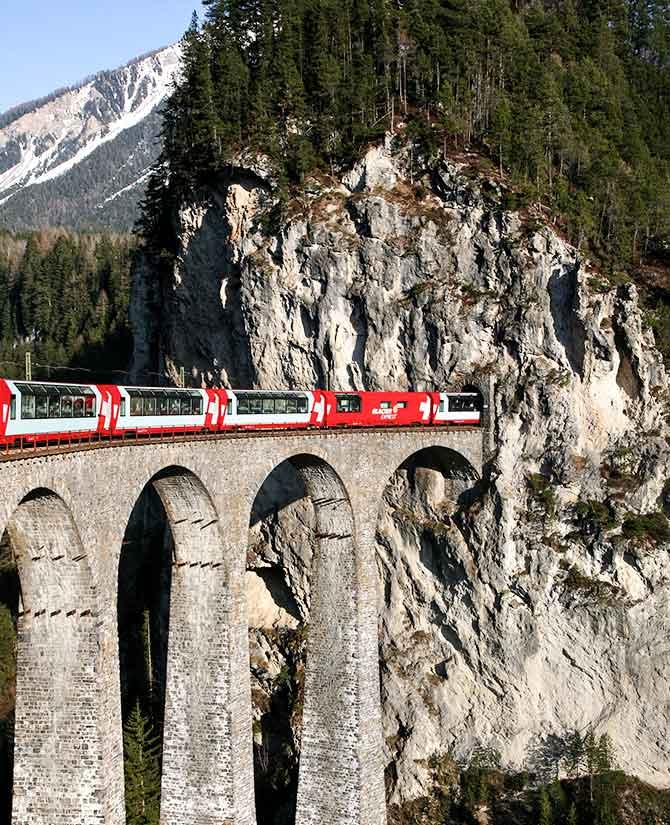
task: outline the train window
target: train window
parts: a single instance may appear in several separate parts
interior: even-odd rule
[[[168,396],[169,406],[169,416],[176,416],[180,415],[181,408],[180,399],[177,394]]]
[[[126,412],[126,401],[125,397],[122,397],[120,401],[120,409],[119,414],[121,417],[125,417],[127,413]]]
[[[95,407],[95,397],[92,395],[86,395],[84,401],[84,408],[85,406],[84,415],[86,417],[95,417],[96,412]]]
[[[186,396],[180,398],[180,415],[191,415],[191,403],[190,398]]]
[[[440,400],[439,407],[439,411],[440,413],[444,413],[445,411],[445,401],[442,397]]]
[[[76,396],[73,400],[73,418],[80,418],[84,417],[84,398],[80,396]]]
[[[228,415],[232,415],[233,413],[233,401],[232,399],[228,399],[227,404],[226,411]]]
[[[396,404],[398,409],[405,409],[407,406],[407,402],[405,401],[401,401]]]
[[[308,398],[293,395],[238,393],[236,397],[237,401],[237,415],[278,415],[304,413],[308,412]],[[232,414],[234,410],[230,400],[228,404],[228,413]]]
[[[143,412],[145,416],[155,416],[157,408],[157,400],[155,396],[149,397],[145,396],[143,406]]]
[[[191,396],[191,413],[194,415],[202,415],[203,411],[203,401],[201,397],[197,396]]]
[[[169,409],[168,398],[166,394],[162,393],[157,400],[157,405],[158,415],[164,416],[168,414]]]
[[[130,403],[130,416],[141,416],[143,413],[143,401],[142,397],[138,394],[131,394]]]
[[[16,417],[16,396],[12,394],[10,397],[10,419],[15,421]]]
[[[61,418],[61,400],[59,395],[53,394],[48,395],[48,418]]]
[[[380,405],[380,409],[391,409],[392,405],[390,401],[381,401],[379,407]]]
[[[449,403],[450,410],[455,411],[475,411],[478,409],[477,396],[461,395],[463,396],[450,396]]]
[[[35,410],[35,418],[39,419],[43,419],[47,418],[49,413],[48,408],[48,396],[44,395],[40,395],[35,398],[36,405]]]
[[[35,419],[35,396],[23,394],[22,396],[21,411],[21,416],[23,420],[31,419]]]
[[[71,418],[73,414],[73,399],[71,395],[63,395],[61,398],[61,418]]]
[[[341,396],[337,396],[337,412],[344,413],[349,413],[360,412],[361,406],[360,397],[356,395],[343,395]]]

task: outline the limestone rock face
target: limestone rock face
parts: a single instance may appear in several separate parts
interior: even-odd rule
[[[472,174],[467,155],[420,172],[387,145],[374,148],[342,179],[309,180],[298,197],[279,209],[269,176],[242,167],[179,216],[180,253],[170,273],[159,278],[146,260],[138,273],[133,311],[136,336],[135,377],[158,366],[174,377],[182,364],[193,382],[269,388],[416,389],[448,387],[473,381],[493,387],[491,445],[484,479],[473,489],[444,477],[437,463],[420,459],[396,473],[382,497],[377,540],[383,711],[392,800],[410,799],[426,791],[428,757],[449,751],[462,758],[481,744],[498,748],[507,765],[540,769],[556,737],[591,724],[612,735],[621,767],[659,785],[668,783],[670,764],[670,655],[670,566],[663,536],[628,538],[621,529],[626,516],[662,511],[670,471],[667,382],[663,364],[641,314],[634,285],[611,286],[555,232],[527,216],[502,210],[500,184]],[[254,627],[293,628],[308,620],[312,513],[295,477],[280,467],[259,494],[250,534],[251,615]],[[271,660],[271,634],[265,634],[257,657]]]

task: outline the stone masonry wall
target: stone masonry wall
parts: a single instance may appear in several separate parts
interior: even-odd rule
[[[167,512],[175,542],[166,714],[164,798],[171,825],[189,821],[196,825],[254,825],[254,798],[247,614],[243,587],[251,507],[264,479],[282,462],[291,459],[300,468],[319,466],[320,473],[304,476],[313,498],[322,541],[315,581],[323,586],[314,591],[313,658],[307,662],[306,682],[314,684],[326,657],[336,652],[321,642],[339,645],[338,626],[348,641],[341,664],[349,676],[351,718],[344,718],[345,705],[336,703],[331,727],[333,752],[310,750],[309,709],[304,732],[305,761],[300,778],[299,796],[318,807],[303,806],[302,823],[329,822],[381,825],[385,822],[377,656],[376,573],[372,552],[374,528],[385,486],[396,468],[417,451],[437,445],[455,450],[480,472],[482,444],[480,432],[419,430],[410,432],[297,434],[116,447],[1,464],[0,534],[11,523],[34,519],[35,531],[46,521],[24,499],[38,489],[59,497],[81,539],[90,571],[91,623],[97,630],[67,656],[88,676],[86,709],[64,723],[51,699],[63,679],[58,669],[44,671],[48,658],[31,655],[33,636],[24,636],[19,648],[17,715],[32,686],[41,683],[43,715],[39,722],[25,715],[17,750],[17,777],[27,770],[29,753],[41,754],[40,769],[19,788],[23,811],[37,811],[45,777],[62,775],[61,751],[49,750],[49,742],[66,743],[61,731],[74,722],[88,726],[86,735],[97,742],[97,756],[75,748],[67,765],[67,780],[49,791],[48,813],[14,820],[18,822],[121,825],[125,820],[116,613],[118,570],[121,546],[130,515],[145,486],[153,479]],[[319,771],[331,772],[340,757],[349,761],[339,767],[353,784],[340,799],[347,812],[333,812],[336,796],[331,787],[330,803],[315,815],[324,792]],[[80,579],[58,578],[59,591],[84,605]],[[24,592],[31,575],[18,565]],[[229,783],[220,782],[229,758]],[[343,610],[337,625],[329,610]],[[214,742],[205,742],[208,728],[215,731]],[[314,712],[314,724],[322,723],[322,712]],[[217,791],[212,800],[201,799],[215,787]],[[99,800],[96,809],[85,800]]]
[[[13,822],[17,825],[85,825],[105,822],[103,777],[99,773],[101,746],[99,725],[103,717],[96,671],[98,632],[97,600],[87,556],[65,504],[54,494],[40,494],[23,503],[7,525],[21,581],[22,602],[18,630],[16,736],[13,808]]]
[[[219,520],[210,499],[199,481],[190,474],[178,471],[176,475],[159,478],[154,485],[164,505],[174,542],[174,553],[171,591],[165,712],[165,735],[161,795],[161,820],[164,825],[188,825],[195,822],[205,825],[218,825],[235,820],[233,784],[235,754],[231,752],[230,717],[230,631],[231,619],[228,566]],[[253,805],[248,811],[248,822],[253,822]]]

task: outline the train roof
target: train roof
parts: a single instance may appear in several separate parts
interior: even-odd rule
[[[66,382],[55,382],[33,381],[6,379],[7,383],[15,385],[20,392],[27,391],[30,393],[39,395],[47,392],[83,395],[94,394],[94,384],[81,384]]]

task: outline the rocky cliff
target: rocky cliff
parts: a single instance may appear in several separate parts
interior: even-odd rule
[[[504,211],[505,185],[472,169],[477,159],[466,154],[420,170],[410,155],[387,147],[370,148],[364,159],[340,179],[312,178],[288,204],[279,205],[271,176],[259,166],[241,165],[178,216],[178,259],[160,275],[148,258],[137,267],[132,311],[136,340],[134,375],[159,366],[173,377],[182,364],[193,381],[238,386],[350,389],[449,387],[469,380],[492,386],[492,443],[485,477],[469,495],[456,497],[437,466],[406,466],[390,480],[379,517],[378,544],[381,673],[390,798],[394,801],[420,796],[427,788],[426,759],[439,752],[464,756],[483,744],[500,750],[505,764],[537,770],[552,765],[566,732],[591,725],[612,735],[621,767],[659,785],[667,784],[670,765],[670,660],[666,638],[670,628],[669,533],[664,511],[670,475],[666,373],[641,313],[634,284],[608,280],[534,215]],[[248,572],[252,634],[252,668],[260,744],[264,719],[300,649],[299,624],[308,622],[312,514],[297,483],[281,468],[262,489],[252,521]],[[289,749],[299,747],[299,678],[284,705],[293,726]]]

